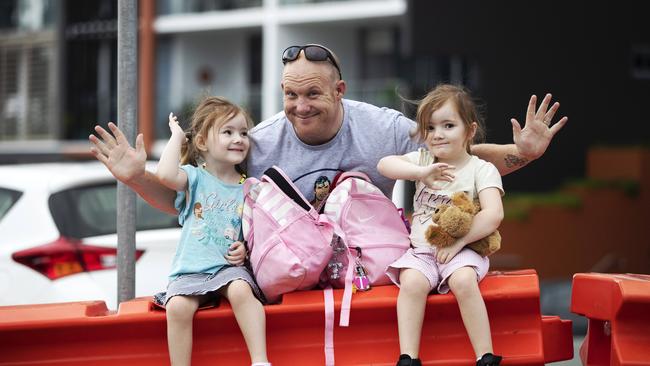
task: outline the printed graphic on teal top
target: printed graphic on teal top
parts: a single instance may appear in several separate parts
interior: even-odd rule
[[[175,279],[178,275],[190,273],[214,273],[224,266],[228,264],[224,258],[231,244],[237,240],[241,240],[241,218],[243,207],[243,184],[226,184],[202,169],[190,165],[186,165],[181,167],[188,175],[188,196],[183,192],[178,192],[175,202],[175,206],[179,213],[179,223],[183,226],[180,241],[172,265],[170,279]]]

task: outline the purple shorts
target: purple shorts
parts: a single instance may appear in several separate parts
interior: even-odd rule
[[[438,293],[444,294],[449,292],[448,279],[453,272],[462,267],[473,267],[477,274],[477,281],[481,281],[487,273],[489,268],[489,258],[481,256],[471,249],[463,248],[448,264],[441,264],[436,261],[436,248],[432,247],[418,247],[411,248],[387,268],[386,273],[393,283],[400,287],[399,277],[401,269],[409,268],[417,270],[423,274],[428,279],[431,290],[436,289]]]

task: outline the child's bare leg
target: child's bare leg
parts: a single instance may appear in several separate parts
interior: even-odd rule
[[[167,331],[168,345],[170,360],[172,366],[183,366],[191,364],[192,342],[193,317],[199,305],[200,298],[196,296],[174,296],[166,303]]]
[[[421,273],[414,269],[402,269],[400,272],[400,289],[397,301],[398,333],[399,333],[400,353],[409,355],[413,358],[417,358],[419,353],[419,349],[427,296],[430,291],[430,285],[428,279]]]
[[[228,285],[223,293],[230,303],[246,343],[252,363],[261,362],[268,362],[266,350],[266,332],[264,308],[260,302],[254,295],[250,286],[246,281],[240,280],[235,280]]]
[[[462,267],[453,272],[448,281],[449,286],[452,292],[455,296],[459,305],[461,315],[467,332],[477,357],[481,357],[484,353],[493,353],[490,326],[488,316],[485,304],[479,289],[476,272],[472,267]]]

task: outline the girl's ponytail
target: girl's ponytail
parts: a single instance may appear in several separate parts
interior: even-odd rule
[[[198,152],[194,144],[192,137],[192,131],[188,131],[184,133],[186,138],[181,147],[181,165],[185,165],[189,164],[197,167],[198,165],[197,160]]]

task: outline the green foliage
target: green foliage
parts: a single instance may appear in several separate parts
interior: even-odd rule
[[[582,201],[580,197],[569,193],[562,193],[555,192],[551,193],[517,193],[506,195],[503,200],[505,219],[510,219],[523,221],[528,218],[530,211],[536,207],[547,207],[552,206],[561,207],[569,209],[579,209],[582,205]]]
[[[610,189],[623,191],[624,195],[630,198],[638,197],[640,190],[640,185],[638,181],[626,179],[608,180],[586,179],[582,179],[580,180],[572,180],[566,184],[566,188],[570,189],[573,188],[578,188],[594,190]]]
[[[560,191],[548,193],[516,193],[506,195],[503,200],[505,217],[506,219],[521,220],[527,219],[531,210],[536,207],[550,207],[548,206],[562,207],[568,209],[579,209],[582,205],[582,200],[578,195],[570,193],[573,190],[616,190],[621,191],[627,198],[637,198],[640,192],[640,186],[639,182],[627,179],[609,180],[587,179],[571,180],[563,186]]]

